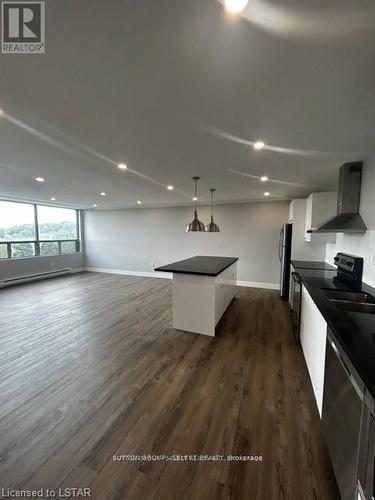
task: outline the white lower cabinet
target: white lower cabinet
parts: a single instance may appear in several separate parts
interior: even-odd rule
[[[308,369],[314,392],[316,401],[320,415],[322,415],[323,394],[324,384],[325,358],[327,331],[327,324],[305,287],[302,286],[301,320],[300,327],[300,339],[304,355]]]
[[[234,297],[236,292],[237,276],[237,263],[235,263],[221,273],[215,280],[215,325],[216,325],[228,307]]]

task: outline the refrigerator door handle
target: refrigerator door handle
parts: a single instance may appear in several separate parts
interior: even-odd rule
[[[282,252],[284,236],[284,229],[283,227],[280,231],[279,241],[278,250],[278,254],[279,260],[281,263],[282,259]]]

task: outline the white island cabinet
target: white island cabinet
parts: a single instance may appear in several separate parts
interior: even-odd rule
[[[155,269],[156,271],[173,272],[173,327],[176,329],[215,337],[215,328],[235,295],[237,279],[237,257],[223,257],[197,256],[192,258],[166,265]]]
[[[305,287],[302,285],[301,319],[300,326],[300,339],[304,355],[312,384],[317,405],[319,410],[320,416],[322,415],[323,393],[324,387],[325,356],[327,332],[327,324]]]

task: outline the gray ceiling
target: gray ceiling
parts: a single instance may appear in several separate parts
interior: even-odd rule
[[[47,202],[52,195],[61,204],[84,207],[97,203],[100,208],[131,207],[140,199],[145,206],[164,206],[190,203],[193,175],[201,175],[200,193],[205,201],[209,187],[216,187],[218,202],[237,202],[262,199],[265,189],[271,192],[271,199],[301,197],[314,190],[336,189],[338,167],[345,161],[364,158],[374,150],[375,110],[375,3],[363,0],[251,0],[242,18],[228,17],[219,2],[212,0],[65,0],[61,2],[46,2],[46,55],[0,55],[0,106],[5,113],[0,119],[0,196]],[[250,144],[262,139],[270,148],[256,153]],[[115,165],[122,160],[130,166],[128,172],[119,171]],[[265,173],[271,180],[266,186],[258,180]],[[33,180],[42,175],[47,181],[40,185]],[[175,186],[173,193],[164,189],[167,183]],[[105,198],[99,196],[100,190],[109,193]]]

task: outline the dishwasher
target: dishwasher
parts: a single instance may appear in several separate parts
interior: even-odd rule
[[[365,395],[362,420],[360,446],[358,473],[358,495],[356,500],[375,500],[375,401],[367,393]]]
[[[330,330],[328,331],[326,350],[325,375],[322,420],[324,433],[331,461],[335,474],[342,500],[352,500],[356,498],[357,486],[357,475],[359,440],[360,432],[363,395],[363,391],[354,378],[348,366],[336,346]]]

